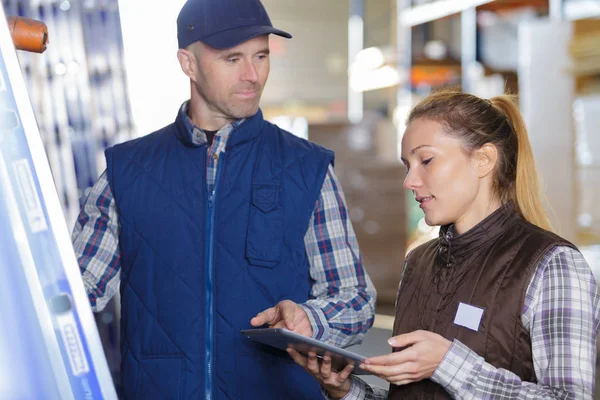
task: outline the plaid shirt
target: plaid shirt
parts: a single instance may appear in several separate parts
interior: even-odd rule
[[[344,347],[361,341],[367,330],[372,326],[374,319],[375,289],[362,264],[362,259],[352,225],[348,215],[344,197],[332,167],[330,165],[305,236],[305,245],[310,264],[310,275],[313,281],[310,300],[300,306],[306,311],[313,328],[313,337]],[[75,226],[72,238],[84,282],[92,308],[96,311],[102,310],[118,289],[120,278],[119,221],[115,203],[105,171],[93,187],[82,209]],[[219,156],[225,151],[227,141],[233,129],[244,121],[237,121],[222,128],[216,133],[212,145],[208,148],[207,167],[207,191],[211,193],[214,187]],[[186,118],[194,143],[207,144],[206,134]],[[183,104],[180,113],[187,113],[187,103]]]
[[[512,372],[494,367],[456,339],[430,379],[443,386],[454,399],[466,399],[593,399],[595,387],[596,342],[600,321],[600,299],[598,287],[590,269],[580,252],[566,247],[557,247],[547,253],[540,262],[526,292],[522,321],[531,334],[533,358],[537,383],[524,382]],[[387,399],[387,390],[371,387],[361,380],[353,376],[352,389],[342,400],[362,399],[367,400],[378,400]]]

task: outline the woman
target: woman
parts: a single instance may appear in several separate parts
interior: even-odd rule
[[[439,237],[413,250],[407,257],[397,300],[394,336],[388,341],[394,350],[391,354],[367,359],[362,367],[391,383],[389,392],[369,386],[351,373],[351,366],[338,373],[332,372],[328,357],[320,366],[314,353],[307,358],[289,349],[290,355],[320,382],[331,399],[435,399],[458,398],[521,399],[593,399],[597,335],[599,324],[600,296],[591,270],[574,245],[550,232],[550,224],[543,210],[532,151],[518,107],[510,95],[495,97],[490,101],[460,92],[446,91],[431,94],[412,110],[402,142],[402,159],[408,171],[403,185],[413,193],[424,213],[427,224],[441,226]]]

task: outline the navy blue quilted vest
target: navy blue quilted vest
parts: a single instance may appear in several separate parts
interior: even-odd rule
[[[240,330],[250,328],[250,318],[286,298],[301,304],[308,299],[312,283],[304,243],[304,237],[329,164],[333,162],[333,152],[296,137],[265,121],[260,111],[233,130],[219,162],[215,192],[206,193],[207,147],[193,144],[182,115],[172,124],[147,136],[112,147],[106,151],[108,177],[120,217],[121,287],[122,320],[121,325],[122,399],[314,399],[320,397],[318,384],[284,352],[260,345],[242,336]]]

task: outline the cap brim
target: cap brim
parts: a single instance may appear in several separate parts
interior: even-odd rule
[[[234,47],[246,41],[259,36],[273,34],[286,38],[292,38],[292,35],[284,31],[279,30],[269,26],[247,26],[245,27],[239,27],[215,33],[200,39],[204,43],[216,49],[226,49]]]

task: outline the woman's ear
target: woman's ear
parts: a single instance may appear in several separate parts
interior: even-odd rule
[[[475,151],[473,155],[475,159],[477,170],[478,168],[479,177],[482,178],[488,175],[493,172],[498,160],[498,152],[497,147],[490,143],[486,143],[482,147]]]

